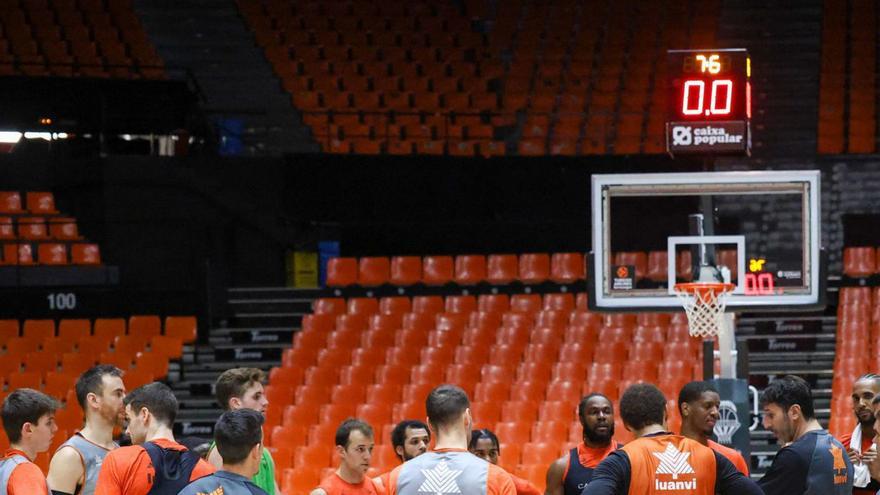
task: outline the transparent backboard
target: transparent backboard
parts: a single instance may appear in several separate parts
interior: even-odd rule
[[[592,179],[592,252],[589,279],[590,305],[597,310],[675,309],[682,306],[673,291],[676,283],[696,281],[726,281],[736,285],[726,304],[730,310],[757,309],[792,309],[820,305],[824,288],[820,267],[820,175],[818,171],[764,171],[760,172],[730,172],[594,175]]]

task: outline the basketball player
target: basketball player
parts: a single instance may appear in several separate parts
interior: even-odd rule
[[[98,365],[84,372],[78,379],[75,385],[77,400],[85,414],[85,426],[57,449],[51,460],[48,476],[48,481],[54,495],[93,495],[101,465],[107,453],[119,447],[113,439],[114,428],[123,426],[125,418],[125,407],[123,401],[125,393],[121,370],[112,365]]]
[[[213,473],[217,469],[175,441],[171,427],[178,411],[178,403],[171,389],[163,383],[154,382],[135,389],[124,398],[125,412],[128,425],[127,430],[133,445],[116,449],[107,454],[100,470],[95,491],[96,495],[156,495],[176,494],[191,481]]]
[[[265,395],[263,385],[266,376],[262,370],[255,368],[235,368],[223,372],[218,378],[215,384],[215,394],[217,401],[223,409],[227,411],[245,408],[255,410],[264,415],[269,403]],[[262,449],[262,460],[260,464],[260,468],[252,481],[269,495],[280,493],[275,480],[275,464],[268,449]],[[218,469],[224,465],[222,457],[213,444],[209,447],[207,460]]]
[[[880,488],[880,482],[872,478],[870,466],[876,463],[880,469],[880,462],[877,462],[877,450],[873,440],[875,434],[874,429],[874,413],[872,403],[875,397],[880,396],[880,376],[873,374],[866,374],[856,380],[852,390],[853,410],[858,423],[853,432],[840,437],[840,441],[846,449],[847,454],[854,467],[854,495],[874,495]]]
[[[266,492],[251,481],[261,465],[263,447],[262,443],[264,418],[262,414],[251,409],[244,408],[223,413],[215,424],[214,433],[216,449],[222,452],[223,465],[221,470],[192,482],[178,494],[181,495],[204,495],[208,494],[239,495],[266,495]]]
[[[8,495],[49,495],[49,490],[45,475],[33,461],[39,453],[47,451],[58,428],[55,423],[54,414],[57,407],[56,401],[50,397],[35,390],[25,388],[14,391],[4,400],[0,414],[5,432],[10,443],[10,447],[0,460],[0,493]]]
[[[666,428],[666,400],[661,391],[652,384],[641,383],[629,387],[620,399],[620,413],[625,426],[635,435],[636,439],[610,454],[595,470],[592,480],[583,491],[583,495],[636,495],[670,493],[697,495],[762,495],[761,490],[755,483],[741,473],[723,456],[694,440],[668,432]]]
[[[604,394],[592,393],[582,398],[578,406],[578,416],[583,432],[583,441],[575,448],[551,464],[546,475],[546,495],[579,495],[592,478],[593,469],[609,454],[622,446],[613,440],[614,430],[614,414],[612,402]]]
[[[820,426],[814,415],[813,402],[809,386],[802,378],[790,375],[775,380],[768,385],[761,397],[764,427],[774,433],[782,447],[777,453],[772,464],[759,483],[766,495],[822,493],[828,495],[851,495],[853,486],[853,466],[842,445]]]
[[[473,431],[468,448],[470,452],[492,464],[497,465],[500,454],[500,444],[498,438],[491,430],[485,429]],[[517,495],[540,495],[541,492],[529,481],[510,474],[510,476],[514,483]]]
[[[678,397],[678,407],[682,419],[681,430],[681,435],[696,441],[721,454],[731,461],[738,470],[745,475],[749,475],[748,465],[743,457],[738,451],[710,440],[716,423],[720,417],[720,395],[710,383],[705,381],[694,381],[685,385],[681,390]]]
[[[391,434],[391,440],[397,456],[403,463],[426,452],[430,442],[430,432],[428,426],[422,422],[417,420],[403,420],[395,426]],[[373,481],[384,488],[387,484],[390,471],[389,471],[373,479]]]
[[[343,421],[337,430],[335,439],[337,452],[340,458],[339,468],[329,476],[322,480],[319,486],[311,492],[311,495],[376,495],[384,493],[384,490],[366,475],[370,465],[374,443],[373,428],[368,424],[355,418]]]
[[[419,495],[424,492],[499,495],[515,495],[516,490],[511,476],[499,467],[475,456],[467,450],[473,422],[469,409],[470,403],[466,393],[459,387],[452,385],[440,385],[427,396],[426,409],[429,423],[436,438],[435,449],[417,457],[395,468],[390,475],[387,490],[388,495]]]

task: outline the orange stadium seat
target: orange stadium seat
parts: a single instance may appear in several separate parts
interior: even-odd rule
[[[392,285],[403,286],[408,286],[421,282],[422,276],[422,259],[416,256],[397,256],[391,258],[390,273],[390,281]]]
[[[100,250],[97,244],[89,244],[77,243],[71,245],[71,255],[72,263],[78,265],[96,265],[101,264]]]
[[[550,256],[541,252],[536,254],[522,254],[519,258],[519,279],[526,284],[534,284],[544,282],[550,278]]]
[[[408,297],[402,296],[392,296],[390,297],[382,297],[379,301],[379,312],[383,314],[402,314],[410,311],[411,307],[411,301]]]
[[[87,336],[91,334],[91,321],[87,319],[63,319],[59,321],[58,330],[58,337],[62,339],[72,339],[75,341]],[[2,338],[2,330],[0,330],[0,338]]]
[[[194,343],[197,337],[197,321],[195,317],[189,316],[170,316],[165,318],[164,327],[164,335],[180,339],[184,343]]]
[[[470,295],[465,295],[463,296],[449,296],[445,298],[445,312],[452,313],[469,314],[477,309],[477,302],[475,297]]]
[[[358,277],[357,281],[359,285],[367,287],[379,286],[388,283],[390,274],[390,260],[386,257],[366,257],[360,259],[358,263]]]
[[[517,256],[510,254],[492,254],[487,257],[486,279],[489,283],[496,284],[507,284],[517,279]]]
[[[23,338],[35,339],[41,341],[47,338],[51,338],[55,337],[55,320],[25,320],[23,327],[22,334]]]
[[[487,313],[502,313],[507,311],[510,306],[510,297],[506,294],[485,294],[478,296],[477,300],[478,310]]]
[[[428,286],[444,285],[452,281],[454,273],[454,264],[452,256],[425,256],[423,259],[423,282]]]
[[[19,336],[19,320],[7,319],[5,320],[0,320],[0,342],[5,342],[9,339],[14,338]]]
[[[843,258],[843,273],[850,277],[865,277],[873,274],[877,272],[876,261],[876,249],[872,247],[848,247],[844,249]]]
[[[358,281],[358,262],[356,258],[331,258],[327,264],[327,271],[326,282],[328,287],[344,287],[356,284]]]
[[[486,260],[485,256],[479,255],[460,255],[455,258],[455,270],[454,281],[459,284],[464,285],[474,285],[486,280],[487,271],[486,270]]]
[[[339,315],[346,312],[346,304],[344,299],[340,298],[319,298],[314,301],[313,306],[313,310],[315,314],[326,314]]]
[[[27,208],[30,213],[44,215],[51,215],[59,213],[55,208],[54,195],[50,192],[26,192],[26,200]]]
[[[24,213],[22,206],[21,196],[19,192],[11,191],[0,191],[0,213],[15,214],[19,214]]]

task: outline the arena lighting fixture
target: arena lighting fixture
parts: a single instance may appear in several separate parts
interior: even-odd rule
[[[10,131],[0,131],[0,143],[9,144],[14,144],[19,142],[22,136],[22,132]]]

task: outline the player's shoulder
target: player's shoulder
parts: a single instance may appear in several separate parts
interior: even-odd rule
[[[140,445],[131,445],[118,448],[108,452],[104,460],[105,463],[122,462],[129,462],[134,460],[143,455],[148,455],[144,447]]]
[[[68,444],[63,444],[58,447],[52,457],[52,463],[57,461],[66,462],[75,462],[79,463],[82,459],[82,455],[75,446]]]
[[[729,458],[734,457],[732,458],[742,457],[739,451],[716,442],[709,440],[708,444],[711,449]]]
[[[197,462],[192,471],[190,479],[195,480],[214,474],[218,470],[215,466],[211,464],[204,459],[200,458]]]

